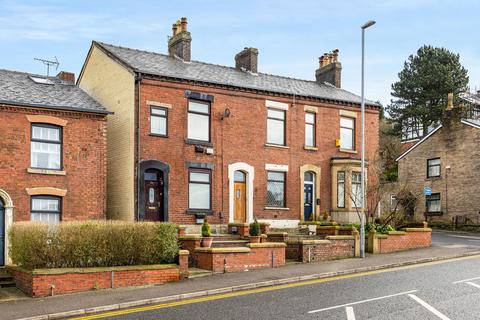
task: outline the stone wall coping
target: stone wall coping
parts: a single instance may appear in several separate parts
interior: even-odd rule
[[[7,266],[8,270],[27,273],[34,275],[55,275],[75,273],[79,273],[83,274],[87,273],[110,272],[124,271],[143,270],[174,269],[172,268],[178,269],[179,266],[176,264],[155,264],[153,265],[138,265],[126,266],[104,267],[98,267],[76,268],[62,268],[40,269],[35,269],[31,270],[27,269],[17,266]]]
[[[339,225],[338,230],[352,230],[357,229],[352,226],[340,226]]]
[[[186,229],[187,227],[188,226],[182,225],[178,225],[178,229]]]
[[[299,243],[303,245],[311,245],[328,244],[332,242],[329,240],[300,240]]]
[[[248,243],[247,246],[249,248],[277,248],[286,247],[286,243],[282,242],[265,242],[261,243]]]
[[[234,247],[216,248],[212,248],[198,247],[194,249],[194,252],[199,253],[247,253],[251,252],[251,249],[247,247]]]
[[[228,226],[238,226],[236,227],[243,226],[249,226],[249,224],[247,223],[229,223]]]
[[[187,235],[181,236],[177,239],[180,240],[199,240],[203,237],[199,234],[189,234]]]
[[[280,235],[285,236],[289,234],[286,232],[269,232],[268,231],[267,236],[269,235],[278,236]]]
[[[390,231],[389,230],[388,235],[404,235],[407,233],[404,231]]]
[[[430,228],[405,228],[401,230],[404,230],[402,231],[409,232],[432,232],[432,229]]]
[[[259,222],[259,225],[262,226],[269,226],[272,225],[268,222]]]
[[[376,238],[381,239],[387,239],[388,237],[388,235],[384,234],[376,234]]]
[[[332,225],[328,226],[317,225],[317,229],[333,229],[337,230],[341,227],[337,225]]]
[[[179,250],[179,253],[177,254],[182,255],[189,255],[189,251],[187,250]]]
[[[355,240],[355,238],[354,236],[346,235],[333,235],[325,237],[327,238],[325,239],[329,240]]]

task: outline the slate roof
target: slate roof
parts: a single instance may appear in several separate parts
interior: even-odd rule
[[[214,84],[225,85],[256,90],[300,96],[316,98],[357,104],[361,104],[361,98],[352,93],[329,84],[320,84],[315,81],[303,80],[280,76],[261,73],[255,74],[230,67],[196,61],[185,62],[178,58],[163,54],[122,47],[94,41],[93,44],[98,46],[133,71],[146,74],[186,80],[191,80]],[[366,104],[373,106],[380,107],[379,103],[367,100]]]
[[[106,109],[76,85],[66,82],[54,77],[48,78],[53,84],[45,84],[37,83],[29,77],[45,78],[45,76],[38,75],[15,71],[0,69],[0,104],[4,104],[26,106],[55,109],[83,111],[98,113],[109,113]]]
[[[466,101],[467,101],[474,104],[479,105],[480,105],[480,93],[471,93],[467,92],[460,95],[460,97]]]

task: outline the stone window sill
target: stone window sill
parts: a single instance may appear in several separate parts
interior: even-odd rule
[[[282,210],[287,211],[291,209],[284,207],[266,207],[263,209],[268,210]]]
[[[356,154],[359,153],[355,150],[345,149],[340,148],[339,151],[342,152],[347,153]]]
[[[213,143],[205,141],[196,140],[190,139],[185,139],[185,143],[191,145],[200,145],[202,146],[213,147]]]
[[[316,147],[310,146],[306,146],[305,144],[304,148],[305,150],[314,151],[318,151],[318,148]]]
[[[270,147],[284,149],[290,149],[290,147],[288,146],[278,145],[266,143],[265,145],[266,147]]]
[[[62,175],[62,176],[66,175],[66,171],[62,170],[58,170],[42,169],[32,168],[28,168],[27,171],[29,173],[35,174],[54,175]]]

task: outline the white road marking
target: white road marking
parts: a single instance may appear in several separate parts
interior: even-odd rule
[[[416,292],[419,290],[410,290],[412,291],[403,292],[384,296],[380,297],[363,300],[345,304],[315,310],[310,311],[307,313],[315,313],[345,307],[355,305],[367,302],[375,301],[390,298],[392,297],[404,295]]]
[[[412,294],[408,294],[408,296],[417,302],[421,305],[426,309],[435,315],[439,318],[443,320],[450,320],[450,319],[432,306],[427,303],[418,297]]]
[[[480,240],[480,237],[470,236],[454,235],[448,235],[446,236],[460,238],[471,239],[475,239]]]
[[[472,286],[480,289],[480,285],[472,282],[466,282],[464,283],[468,284]]]
[[[480,277],[474,277],[476,278],[472,278],[456,281],[451,283],[455,284],[459,283],[466,282],[474,280],[476,280],[480,279]]]
[[[353,307],[346,307],[347,320],[356,320],[355,315],[353,309]]]

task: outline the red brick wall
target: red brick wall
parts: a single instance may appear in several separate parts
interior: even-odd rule
[[[431,232],[416,232],[410,231],[405,234],[392,234],[385,238],[378,238],[378,245],[379,253],[387,253],[406,250],[431,246]]]
[[[311,164],[321,167],[321,211],[330,210],[331,190],[330,158],[336,156],[351,156],[352,154],[340,152],[335,146],[335,139],[339,137],[339,109],[354,111],[358,113],[356,124],[356,149],[360,151],[360,108],[300,100],[274,96],[268,96],[244,92],[150,80],[143,80],[141,87],[140,144],[141,160],[154,159],[170,164],[169,199],[169,217],[172,222],[190,224],[194,223],[194,217],[185,213],[188,206],[188,179],[185,161],[214,163],[213,179],[212,208],[215,214],[209,218],[209,223],[228,223],[228,163],[245,162],[255,167],[254,194],[254,214],[260,219],[300,219],[300,165]],[[215,151],[214,155],[194,153],[194,146],[184,143],[187,136],[187,99],[184,94],[186,89],[213,95],[215,100],[212,105],[211,136]],[[265,163],[290,165],[287,177],[287,190],[286,203],[290,210],[266,210],[266,176]],[[286,138],[288,149],[266,147],[266,99],[290,104],[286,119]],[[171,104],[173,108],[169,110],[168,139],[149,135],[150,125],[149,121],[150,109],[146,104],[147,100]],[[316,137],[318,151],[304,150],[304,105],[318,106]],[[378,145],[378,111],[368,109],[366,115],[366,137],[369,142],[366,146],[367,158],[373,159]],[[231,112],[231,116],[223,121],[219,120],[228,106]],[[224,218],[220,218],[219,212],[225,212]],[[360,157],[360,153],[354,155]]]
[[[34,274],[14,268],[9,268],[9,272],[13,275],[17,288],[29,295],[33,297],[41,297],[101,289],[148,285],[155,284],[162,284],[168,282],[180,280],[180,270],[177,266],[171,268],[135,270],[114,271],[112,284],[112,271],[106,271],[82,273],[44,274],[38,275]]]
[[[330,243],[317,244],[302,244],[300,247],[301,252],[300,256],[302,262],[308,262],[321,261],[351,258],[355,256],[355,240],[350,240],[330,240],[329,239]]]
[[[30,197],[24,189],[38,187],[51,187],[68,190],[62,202],[62,220],[105,219],[106,203],[106,120],[105,116],[90,115],[83,113],[9,107],[0,105],[0,118],[2,123],[0,127],[0,188],[5,190],[11,196],[14,206],[13,216],[15,221],[30,220]],[[67,175],[51,175],[28,173],[27,169],[30,165],[30,142],[31,124],[27,119],[27,115],[45,115],[57,117],[69,121],[63,129],[63,168]]]
[[[285,250],[284,246],[279,248],[251,248],[251,251],[247,253],[225,253],[203,252],[198,252],[194,253],[197,267],[204,269],[211,270],[215,273],[232,272],[239,272],[262,268],[269,268],[283,266],[285,263]]]

